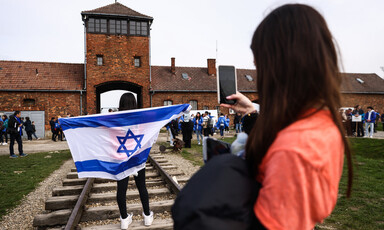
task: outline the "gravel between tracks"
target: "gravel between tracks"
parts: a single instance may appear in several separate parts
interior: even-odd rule
[[[66,176],[70,169],[74,167],[73,160],[68,160],[58,169],[51,174],[48,178],[41,182],[35,190],[24,197],[20,205],[15,208],[5,215],[0,223],[0,230],[18,230],[22,229],[26,230],[33,229],[33,220],[35,215],[40,214],[44,212],[45,202],[47,198],[52,196],[52,192],[53,188],[62,185],[62,181]]]
[[[39,184],[39,186],[32,192],[23,198],[20,205],[13,209],[8,214],[4,216],[0,223],[0,230],[17,230],[22,229],[29,230],[35,229],[33,226],[33,220],[35,215],[45,213],[44,206],[45,208],[45,201],[52,196],[53,187],[62,186],[62,180],[65,179],[67,174],[74,165],[73,160],[68,160],[60,168],[52,173],[49,177]],[[187,160],[186,160],[176,153],[166,153],[162,154],[168,161],[178,167],[185,175],[179,177],[191,177],[199,168],[198,166],[194,166]],[[158,145],[154,144],[153,149],[158,149]],[[162,218],[166,218],[170,216],[156,216]]]

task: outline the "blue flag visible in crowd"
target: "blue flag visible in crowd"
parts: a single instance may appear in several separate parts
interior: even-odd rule
[[[89,177],[96,178],[104,178],[116,180],[120,180],[144,168],[152,145],[156,142],[160,129],[173,119],[181,116],[192,108],[189,104],[184,104],[146,109],[132,110],[103,114],[76,117],[60,118],[59,120],[68,143],[71,153],[77,169],[79,178]]]

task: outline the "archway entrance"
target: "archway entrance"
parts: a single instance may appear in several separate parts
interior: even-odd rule
[[[120,90],[129,91],[135,93],[137,96],[137,102],[138,108],[142,108],[142,86],[130,82],[120,81],[115,81],[111,82],[107,82],[100,84],[96,86],[96,105],[97,113],[101,113],[101,94],[109,91],[116,90]],[[116,98],[117,101],[120,98]]]

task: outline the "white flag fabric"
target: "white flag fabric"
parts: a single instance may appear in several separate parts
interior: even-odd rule
[[[144,109],[132,110],[103,114],[75,117],[63,118],[59,118],[59,122],[63,130],[76,166],[79,178],[103,178],[117,180],[123,179],[131,175],[144,168],[151,148],[156,141],[161,128],[174,119],[181,116],[192,108],[189,104],[176,105]]]

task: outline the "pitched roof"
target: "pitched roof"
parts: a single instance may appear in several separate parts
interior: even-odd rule
[[[79,90],[83,89],[84,75],[84,64],[57,63],[47,62],[37,62],[15,61],[0,61],[0,90]]]
[[[152,66],[152,90],[157,91],[217,91],[217,83],[216,76],[209,76],[207,68],[197,67],[175,67],[175,74],[171,73],[171,66]],[[238,87],[238,91],[256,91],[256,70],[242,69],[237,69]],[[249,75],[253,77],[254,81],[250,82],[246,79],[245,75]],[[188,75],[189,79],[185,79],[181,76],[184,72]]]
[[[216,76],[209,76],[207,72],[207,68],[195,67],[175,67],[176,71],[175,74],[171,74],[171,66],[152,66],[152,87],[154,91],[217,91],[217,83]],[[341,93],[364,93],[368,94],[373,93],[377,93],[384,94],[384,80],[374,73],[370,74],[360,73],[343,73],[342,78]],[[257,85],[256,70],[246,69],[237,69],[237,78],[238,90],[241,92],[257,91]],[[189,80],[183,79],[182,73],[187,73],[190,78]],[[253,79],[252,81],[247,81],[246,75],[250,75]],[[361,79],[364,83],[360,83],[357,78]]]
[[[152,17],[142,14],[129,8],[118,2],[112,4],[110,4],[106,6],[102,7],[92,10],[86,11],[82,11],[82,15],[91,15],[89,14],[98,15],[107,15],[124,16],[137,17],[135,18],[153,19]]]
[[[344,73],[342,79],[341,92],[344,93],[380,93],[384,94],[384,80],[374,73],[367,74],[359,73]]]

